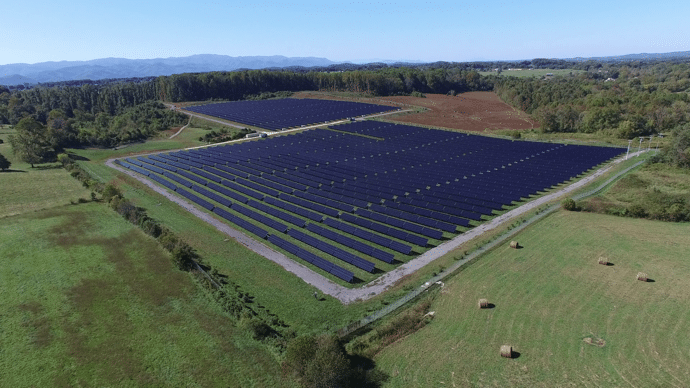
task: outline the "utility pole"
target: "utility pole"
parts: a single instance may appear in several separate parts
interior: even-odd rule
[[[645,137],[641,137],[639,138],[640,140],[638,147],[638,157],[641,149],[641,144],[644,138]]]
[[[626,156],[625,160],[628,160],[628,157],[631,145],[632,139],[630,139],[629,142],[626,154]]]
[[[649,143],[648,148],[648,152],[651,148],[651,146],[653,135],[650,135]]]

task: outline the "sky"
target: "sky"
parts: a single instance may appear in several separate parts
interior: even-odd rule
[[[214,54],[234,56],[256,56],[319,57],[338,62],[368,62],[376,60],[440,61],[514,60],[518,59],[610,56],[643,53],[659,53],[690,50],[690,1],[586,0],[576,2],[540,1],[322,1],[266,1],[254,0],[210,1],[112,0],[107,2],[78,0],[23,0],[7,2],[0,8],[4,16],[0,33],[0,64],[87,60],[112,57],[134,59],[180,57],[198,54]]]

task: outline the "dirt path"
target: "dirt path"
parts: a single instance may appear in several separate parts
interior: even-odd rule
[[[186,127],[190,125],[192,116],[190,116],[187,124],[182,127],[174,134],[170,136],[170,139],[172,139],[181,133]]]
[[[107,161],[106,165],[130,176],[142,182],[153,190],[179,205],[197,217],[212,225],[218,230],[236,240],[251,250],[276,263],[324,293],[336,298],[344,304],[368,299],[384,292],[404,276],[411,274],[461,245],[487,232],[508,223],[513,219],[549,202],[557,199],[586,185],[601,176],[615,165],[625,160],[624,155],[601,168],[591,175],[552,193],[525,204],[427,251],[423,254],[361,287],[352,289],[340,285],[317,273],[305,266],[274,250],[262,242],[254,239],[235,229],[206,212],[200,210],[190,203],[144,177],[115,163],[113,158]],[[636,156],[642,152],[631,153],[630,157]]]

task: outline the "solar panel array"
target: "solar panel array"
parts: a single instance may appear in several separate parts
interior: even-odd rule
[[[396,255],[402,259],[459,233],[459,227],[473,227],[498,210],[562,183],[623,152],[620,148],[582,146],[509,140],[372,121],[365,121],[336,126],[333,130],[319,129],[246,143],[128,158],[118,161],[121,165],[146,176],[232,223],[268,241],[310,264],[346,281],[354,281],[356,271],[375,272],[377,263],[394,264]]]
[[[249,101],[241,101],[209,104],[184,108],[187,110],[244,124],[274,130],[279,130],[313,124],[319,124],[336,120],[367,115],[389,111],[400,110],[396,107],[355,102],[309,99],[277,99],[273,100]]]

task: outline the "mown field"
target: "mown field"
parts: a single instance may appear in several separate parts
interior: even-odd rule
[[[2,269],[0,277],[2,331],[0,337],[0,382],[7,387],[53,386],[217,386],[284,386],[276,356],[237,325],[204,295],[189,275],[174,268],[167,253],[157,243],[99,202],[59,207],[5,218],[0,223]]]
[[[11,163],[10,169],[0,173],[0,218],[12,215],[26,213],[61,205],[77,202],[79,198],[90,199],[90,190],[86,189],[77,181],[71,178],[67,172],[63,170],[59,164],[36,165],[33,169],[28,163],[24,163],[14,156],[8,139],[13,130],[6,126],[0,126],[0,139],[4,140],[0,147],[0,153],[8,159]]]
[[[560,211],[519,234],[516,238],[525,248],[514,250],[505,245],[484,256],[448,281],[430,308],[436,316],[428,326],[383,350],[376,358],[377,365],[391,376],[386,387],[472,386],[483,387],[506,386],[537,387],[572,386],[685,386],[690,379],[690,306],[690,265],[687,260],[687,248],[690,244],[687,224],[676,224],[583,213]],[[512,345],[518,354],[516,359],[500,358],[499,347],[505,344]],[[478,298],[487,298],[494,308],[481,310],[477,308]],[[653,281],[645,283],[636,280],[637,272],[646,272]],[[604,267],[596,262],[601,256],[609,258],[613,265]]]

